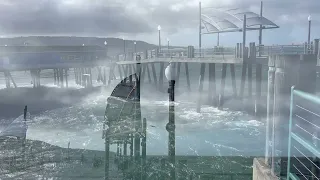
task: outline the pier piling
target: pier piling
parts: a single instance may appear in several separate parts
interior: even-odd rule
[[[190,85],[189,72],[188,63],[187,62],[183,64],[185,64],[185,69],[187,84],[188,90],[190,93],[191,89]]]
[[[224,102],[224,98],[225,82],[226,74],[227,64],[223,63],[222,74],[221,80],[221,84],[219,98],[219,103],[218,108],[221,109],[222,109]]]
[[[205,69],[206,64],[205,63],[201,63],[200,72],[199,84],[198,91],[197,109],[196,110],[199,114],[201,110],[202,101],[202,98],[203,84],[204,79]]]
[[[208,97],[208,101],[209,105],[217,106],[216,105],[216,86],[215,82],[216,84],[215,75],[215,63],[209,63],[209,80]]]
[[[234,98],[238,97],[237,96],[236,80],[235,77],[235,65],[234,64],[230,64],[230,70],[232,81],[233,95]]]

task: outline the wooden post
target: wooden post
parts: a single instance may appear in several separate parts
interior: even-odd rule
[[[41,84],[41,69],[39,69],[38,72],[38,85],[40,88]]]
[[[164,62],[160,62],[160,70],[159,74],[160,72],[159,77],[159,84],[158,88],[161,90],[163,90],[163,83],[164,69]]]
[[[113,69],[112,65],[110,66],[109,67],[109,74],[108,83],[108,87],[111,83],[112,77],[113,77],[112,73]]]
[[[176,85],[175,85],[177,89],[179,85],[180,72],[181,62],[178,62],[177,65],[177,70],[176,81]]]
[[[226,74],[227,64],[223,63],[222,76],[221,80],[221,84],[219,98],[219,103],[218,108],[221,109],[224,103],[224,96],[225,82]]]
[[[60,86],[60,76],[59,69],[56,69],[56,75],[57,81],[57,85]]]
[[[142,70],[141,74],[142,72],[140,82],[143,83],[145,78],[145,74],[147,65],[147,63],[143,63],[145,64],[142,64]]]
[[[200,113],[201,107],[201,101],[203,100],[201,100],[203,88],[203,84],[205,71],[205,65],[206,65],[205,63],[201,63],[200,72],[199,84],[198,95],[197,105],[197,109],[196,109],[198,113]]]
[[[240,50],[240,43],[237,43],[236,46],[236,58],[240,58],[240,53],[241,55]]]
[[[133,69],[132,64],[131,64],[126,65],[129,67],[129,82],[132,83],[133,82],[132,79],[132,75],[131,77],[132,73],[132,67]]]
[[[66,67],[65,72],[65,76],[66,84],[66,88],[68,88],[68,69]]]
[[[10,72],[10,70],[8,73],[9,77],[11,80],[15,88],[17,88],[17,86]]]
[[[76,68],[73,68],[75,80],[75,83],[78,84],[78,79],[77,74],[76,70],[77,72]]]
[[[252,99],[252,65],[255,61],[256,55],[256,50],[255,43],[253,42],[251,43],[250,44],[250,57],[247,59],[249,60],[248,63],[248,94],[250,99]]]
[[[148,78],[150,85],[152,82],[152,81],[149,68],[149,64],[147,63],[146,62],[146,67]]]
[[[157,87],[158,86],[157,79],[156,71],[154,63],[151,63],[152,71],[154,79],[155,86]]]
[[[60,73],[61,87],[64,88],[63,77],[63,69],[61,67],[59,73],[60,71]]]
[[[93,86],[92,81],[92,70],[90,66],[88,69],[89,79],[90,82],[89,83],[91,88]]]
[[[106,85],[106,67],[103,67],[103,85]],[[120,69],[120,68],[119,67],[119,69]]]
[[[215,63],[209,63],[209,81],[208,96],[209,104],[215,106],[216,106],[216,86],[215,82],[216,84],[215,75]]]
[[[86,87],[86,80],[84,75],[85,71],[84,73],[84,68],[81,68],[81,85],[84,87]]]
[[[245,54],[243,56],[242,72],[241,78],[240,91],[240,97],[243,98],[245,85],[246,76],[247,66],[248,52],[247,47],[244,52]]]
[[[190,82],[189,76],[189,72],[188,63],[187,62],[183,63],[185,64],[185,69],[187,84],[189,93],[191,91]]]
[[[127,81],[128,73],[128,65],[122,65],[122,67],[124,74],[123,81],[121,82],[126,82]]]
[[[260,100],[261,96],[262,77],[262,64],[260,64],[256,63],[256,91],[255,95],[256,93],[255,100],[255,113],[256,117],[259,116],[260,116],[261,107],[260,102],[261,104]]]
[[[234,98],[238,97],[237,96],[236,80],[235,77],[235,64],[230,64],[230,69],[232,81],[233,95]]]
[[[56,75],[56,71],[57,70],[53,69],[54,83],[55,86],[57,83]]]

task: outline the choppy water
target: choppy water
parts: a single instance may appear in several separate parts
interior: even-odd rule
[[[176,155],[211,155],[232,156],[230,155],[260,156],[264,154],[265,136],[265,128],[264,121],[259,121],[244,112],[236,111],[231,111],[227,109],[219,110],[216,108],[203,105],[201,114],[196,112],[196,100],[197,94],[195,89],[190,93],[185,92],[186,86],[184,72],[184,66],[182,66],[179,87],[176,94]],[[80,148],[98,150],[104,150],[104,142],[102,139],[102,126],[107,97],[111,94],[112,87],[99,93],[92,94],[86,98],[80,103],[69,107],[51,110],[32,116],[31,120],[28,125],[28,129],[27,138],[46,142],[63,147],[67,147],[69,140],[71,143],[70,148]],[[147,119],[147,154],[159,155],[163,155],[167,154],[168,133],[165,129],[165,125],[168,120],[168,94],[157,91],[151,84],[142,84],[141,97],[142,117]],[[16,72],[12,74],[19,86],[31,86],[28,72]],[[197,87],[199,69],[198,65],[190,66],[190,78],[193,88]],[[41,83],[46,86],[54,86],[50,71],[45,71],[40,75],[42,76]],[[71,70],[69,78],[69,87],[79,88],[74,82],[74,75]],[[226,92],[231,91],[230,79],[227,79]],[[221,69],[217,67],[218,77],[220,77]],[[95,71],[93,71],[93,81],[97,77]],[[94,85],[101,85],[101,83],[94,81]],[[240,69],[237,69],[237,77],[240,73]],[[207,87],[207,82],[205,82],[205,90]],[[3,89],[5,84],[0,84]],[[0,82],[4,81],[0,76]],[[147,72],[145,82],[147,82]],[[115,151],[115,146],[111,148]],[[220,83],[219,78],[216,80]]]

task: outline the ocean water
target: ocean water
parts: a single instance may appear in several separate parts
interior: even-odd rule
[[[196,113],[196,102],[198,94],[199,65],[195,64],[189,65],[190,77],[192,91],[188,93],[187,89],[184,66],[181,66],[181,72],[179,84],[176,90],[175,116],[176,120],[176,155],[223,156],[264,156],[265,142],[265,119],[256,119],[244,112],[238,111],[233,111],[226,108],[219,110],[217,108],[206,105],[202,106],[201,113]],[[70,141],[70,148],[75,148],[95,150],[104,150],[104,142],[102,135],[103,120],[107,99],[119,80],[114,80],[111,86],[105,88],[100,92],[96,92],[89,95],[80,102],[69,107],[54,109],[32,115],[28,124],[27,139],[46,141],[45,142],[63,147],[67,147]],[[147,155],[166,155],[168,152],[168,133],[165,129],[165,126],[168,121],[168,94],[157,90],[154,85],[148,83],[147,72],[144,81],[141,86],[141,104],[142,118],[147,118]],[[29,72],[13,72],[12,75],[15,79],[18,87],[30,87],[32,86]],[[43,86],[56,87],[53,83],[52,70],[46,70],[41,72],[41,83]],[[69,72],[69,88],[82,88],[74,83],[74,75],[71,68]],[[226,95],[230,95],[232,92],[229,68],[226,83]],[[219,90],[221,71],[221,66],[216,66],[216,73],[217,75],[216,80],[217,90]],[[204,100],[208,91],[207,72],[206,73],[203,95]],[[102,83],[96,81],[97,75],[97,71],[93,70],[93,76],[94,86],[101,86]],[[237,85],[239,88],[241,68],[236,68]],[[0,79],[0,89],[5,87],[4,80],[1,74]],[[264,81],[266,78],[266,69],[262,72],[264,73]],[[111,150],[116,151],[115,146],[111,146]],[[266,83],[263,83],[263,89],[265,89]],[[168,85],[165,81],[164,86]],[[157,70],[159,73],[159,66]]]

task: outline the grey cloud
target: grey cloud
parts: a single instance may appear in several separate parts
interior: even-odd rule
[[[176,33],[185,28],[196,29],[198,24],[198,11],[197,2],[190,5],[185,5],[195,0],[115,0],[97,0],[95,1],[87,0],[0,0],[0,33],[7,35],[82,35],[111,36],[121,33],[134,34],[155,32],[157,24],[161,24],[167,33]],[[308,14],[311,14],[316,23],[320,15],[319,9],[320,5],[320,0],[265,0],[264,15],[270,19],[281,25],[294,22],[298,27],[304,24]],[[253,9],[258,12],[260,3],[256,0],[228,0],[230,1],[222,0],[215,1],[203,0],[203,6],[218,6],[225,5],[247,9]],[[171,7],[176,4],[181,5],[181,9],[174,11]],[[76,3],[72,5],[66,5],[67,1]],[[285,19],[280,17],[286,17]]]
[[[97,3],[89,7],[84,5],[83,7],[77,7],[69,9],[63,6],[60,0],[48,0],[44,1],[36,0],[24,0],[22,1],[13,1],[9,4],[5,3],[0,3],[0,11],[2,12],[0,18],[0,30],[2,34],[15,35],[33,35],[37,34],[46,35],[62,34],[75,35],[95,35],[106,36],[117,33],[141,33],[148,32],[150,29],[147,23],[136,17],[136,16],[125,11],[125,7],[120,4],[117,5],[103,6]],[[108,1],[100,1],[105,3],[108,4]]]

